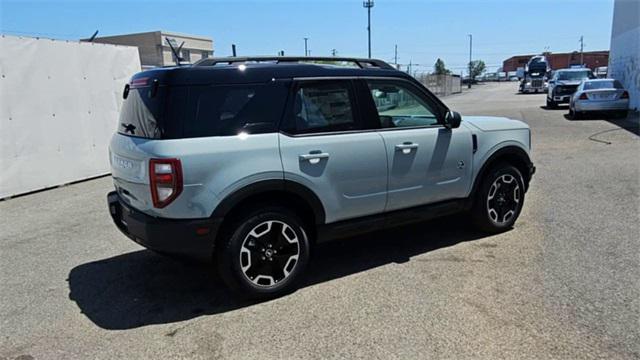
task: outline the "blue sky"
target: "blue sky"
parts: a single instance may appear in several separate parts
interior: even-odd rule
[[[302,55],[304,51],[304,37],[308,37],[311,55],[329,56],[334,47],[340,56],[367,56],[366,13],[361,0],[289,1],[135,1],[9,1],[1,0],[1,33],[67,39],[87,38],[97,29],[104,35],[149,31],[158,29],[211,36],[214,40],[214,49],[217,56],[229,55],[232,42],[237,44],[239,55],[274,54],[283,49],[286,55]],[[492,71],[511,55],[542,52],[547,46],[553,53],[579,50],[579,36],[584,35],[585,51],[609,49],[614,0],[477,0],[455,1],[438,0],[408,1],[376,0],[372,13],[372,56],[392,62],[396,45],[400,64],[412,62],[417,70],[431,70],[438,56],[455,72],[460,72],[468,60],[468,33],[473,34],[474,59],[483,59]]]

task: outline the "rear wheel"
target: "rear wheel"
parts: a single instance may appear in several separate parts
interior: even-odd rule
[[[581,114],[580,113],[575,111],[574,109],[570,107],[569,112],[569,118],[573,120],[577,120],[581,118]]]
[[[229,228],[216,253],[219,271],[223,280],[230,288],[246,298],[262,299],[276,297],[294,290],[297,283],[303,274],[309,259],[309,241],[304,224],[295,214],[283,207],[273,206],[254,210],[236,220]]]
[[[481,230],[492,233],[497,233],[507,230],[513,226],[521,211],[524,201],[525,190],[522,176],[519,170],[515,167],[507,163],[500,163],[489,171],[482,183],[473,205],[472,212],[472,219],[474,224]]]

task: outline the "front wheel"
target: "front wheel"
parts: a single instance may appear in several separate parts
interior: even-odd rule
[[[515,167],[507,163],[501,163],[491,169],[482,182],[474,203],[472,210],[472,218],[474,225],[481,230],[491,233],[498,233],[507,230],[512,227],[519,215],[523,206],[525,194],[524,182],[520,171]]]
[[[249,212],[232,223],[221,242],[217,251],[217,263],[220,274],[224,282],[243,297],[257,299],[263,299],[276,297],[294,290],[298,280],[302,277],[309,259],[310,245],[304,223],[292,212],[283,207],[275,206],[267,206]]]
[[[552,109],[553,109],[557,107],[557,103],[556,102],[552,100],[547,97],[546,102],[546,107]]]

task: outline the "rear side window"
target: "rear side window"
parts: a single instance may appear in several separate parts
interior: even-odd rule
[[[355,111],[353,89],[350,81],[342,81],[328,80],[324,81],[304,82],[299,84],[295,93],[291,113],[287,123],[284,127],[287,132],[298,134],[345,131],[362,129],[362,124]]]
[[[183,137],[227,136],[242,133],[263,133],[276,131],[278,123],[284,110],[287,94],[287,87],[285,83],[277,82],[266,84],[249,84],[195,87],[190,89],[191,104],[196,106],[195,116],[186,121],[183,128]]]

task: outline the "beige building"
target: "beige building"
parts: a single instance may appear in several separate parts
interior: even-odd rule
[[[181,56],[185,62],[195,62],[201,59],[213,56],[213,40],[207,37],[164,31],[149,32],[99,37],[94,38],[94,42],[112,44],[134,46],[138,47],[139,51],[141,64],[145,68],[175,65],[175,60],[167,40],[171,42],[176,49],[184,42],[181,52]],[[87,41],[86,38],[81,41]]]

